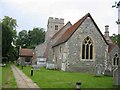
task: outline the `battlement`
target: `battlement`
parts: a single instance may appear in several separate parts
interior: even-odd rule
[[[48,22],[51,23],[59,23],[64,24],[64,19],[62,18],[57,18],[49,17]]]

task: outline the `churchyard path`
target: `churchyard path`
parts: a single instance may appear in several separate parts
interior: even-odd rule
[[[35,88],[40,90],[42,89],[38,89],[40,88],[28,77],[14,65],[11,65],[12,70],[14,74],[14,78],[15,77],[18,88]]]

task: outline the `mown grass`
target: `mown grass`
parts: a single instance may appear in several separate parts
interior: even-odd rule
[[[17,88],[17,85],[13,74],[12,70],[10,66],[10,64],[6,64],[8,65],[4,67],[2,67],[2,88]]]
[[[2,67],[0,67],[0,90],[2,87]]]
[[[112,88],[113,82],[112,77],[103,76],[101,77],[95,77],[94,75],[90,74],[82,73],[70,72],[66,72],[54,70],[48,70],[44,68],[39,69],[41,70],[35,71],[34,69],[34,75],[32,76],[30,76],[30,72],[31,68],[29,67],[24,67],[24,69],[22,71],[36,83],[37,83],[38,86],[42,88],[75,88],[76,86],[76,82],[78,82],[78,81],[82,83],[81,87],[84,88]],[[22,68],[20,67],[19,67],[20,69]]]

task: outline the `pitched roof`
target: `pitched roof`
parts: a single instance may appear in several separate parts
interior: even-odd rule
[[[111,52],[112,50],[116,45],[115,43],[109,43],[108,52]]]
[[[88,14],[87,14],[84,16],[77,22],[72,26],[66,30],[66,31],[58,40],[53,46],[54,47],[67,41],[73,34],[77,29],[84,21],[87,17],[90,17],[97,29],[103,38],[107,45],[109,44],[107,42],[100,30],[97,25],[94,21],[89,12]]]
[[[33,55],[33,49],[31,49],[21,48],[19,51],[19,56],[22,57],[32,57]]]
[[[48,53],[50,46],[50,42],[52,40],[49,40],[49,42],[48,42],[43,56],[47,59],[48,57]]]
[[[65,25],[57,32],[53,35],[51,39],[55,39],[60,32],[64,30],[62,29],[67,26],[69,24],[71,24],[72,27],[72,25],[70,21]]]

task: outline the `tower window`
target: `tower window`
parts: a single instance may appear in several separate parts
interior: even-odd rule
[[[58,25],[55,25],[55,30],[58,30]]]
[[[82,44],[82,59],[93,59],[93,43],[90,37],[86,37],[88,38],[85,38]]]

